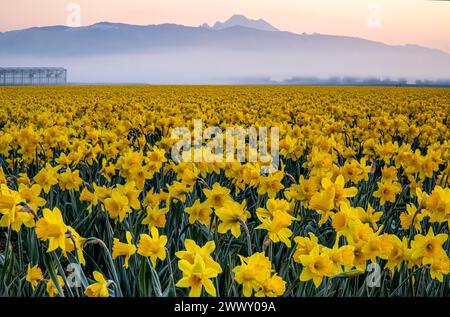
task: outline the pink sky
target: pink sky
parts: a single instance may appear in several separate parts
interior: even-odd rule
[[[197,26],[205,22],[212,24],[216,21],[223,21],[235,14],[243,14],[252,19],[262,18],[282,30],[300,33],[304,32],[356,36],[392,44],[416,44],[444,50],[450,53],[450,1],[404,0],[37,0],[1,0],[0,5],[0,32],[34,26],[65,25],[69,14],[66,10],[68,3],[78,3],[81,8],[81,25],[89,25],[100,21],[121,22],[135,24],[157,24],[166,22]],[[367,22],[372,4],[380,8],[380,27],[369,27]]]

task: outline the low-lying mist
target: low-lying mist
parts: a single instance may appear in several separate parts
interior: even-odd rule
[[[446,79],[450,77],[450,61],[424,59],[419,61],[417,57],[401,56],[394,54],[381,56],[355,53],[350,52],[329,54],[310,54],[306,53],[298,54],[272,52],[268,53],[216,50],[185,50],[173,52],[80,56],[76,57],[36,57],[28,55],[0,56],[1,66],[27,67],[48,66],[66,67],[68,71],[68,81],[72,83],[137,83],[160,84],[228,84],[257,81],[261,78],[267,78],[278,81],[282,81],[294,77],[318,77],[323,78],[334,77],[389,78],[393,79],[402,78],[408,81]]]

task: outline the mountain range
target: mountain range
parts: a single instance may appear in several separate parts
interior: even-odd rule
[[[341,76],[418,79],[438,79],[450,77],[450,55],[442,51],[414,45],[390,45],[355,37],[318,34],[296,34],[291,32],[281,31],[262,19],[256,20],[249,19],[242,15],[234,15],[228,21],[215,23],[212,27],[206,24],[196,27],[173,24],[145,25],[146,26],[104,22],[82,27],[53,26],[32,28],[0,33],[0,66],[61,66],[67,68],[70,82],[134,82],[157,83],[227,83],[247,81],[251,82],[258,78],[283,79],[312,76],[320,77]]]

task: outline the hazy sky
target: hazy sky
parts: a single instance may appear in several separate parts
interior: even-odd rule
[[[408,0],[0,0],[0,31],[5,31],[35,26],[58,25],[65,25],[70,14],[67,10],[69,3],[77,3],[81,9],[81,25],[89,25],[100,21],[121,22],[133,24],[157,24],[166,22],[197,26],[205,22],[212,24],[216,21],[223,21],[235,14],[243,14],[251,18],[262,18],[280,29],[300,33],[304,32],[356,36],[385,42],[391,44],[416,44],[441,49],[450,53],[450,1]]]

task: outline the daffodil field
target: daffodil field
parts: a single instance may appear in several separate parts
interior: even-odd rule
[[[173,86],[68,86],[64,87],[3,87],[0,92],[0,296],[41,297],[80,297],[217,296],[221,297],[260,296],[318,297],[450,296],[450,243],[448,238],[450,215],[450,89],[412,88]],[[170,155],[175,141],[170,134],[176,126],[192,127],[194,119],[201,119],[207,126],[230,127],[279,127],[279,169],[272,173],[260,173],[260,162],[175,162]]]

